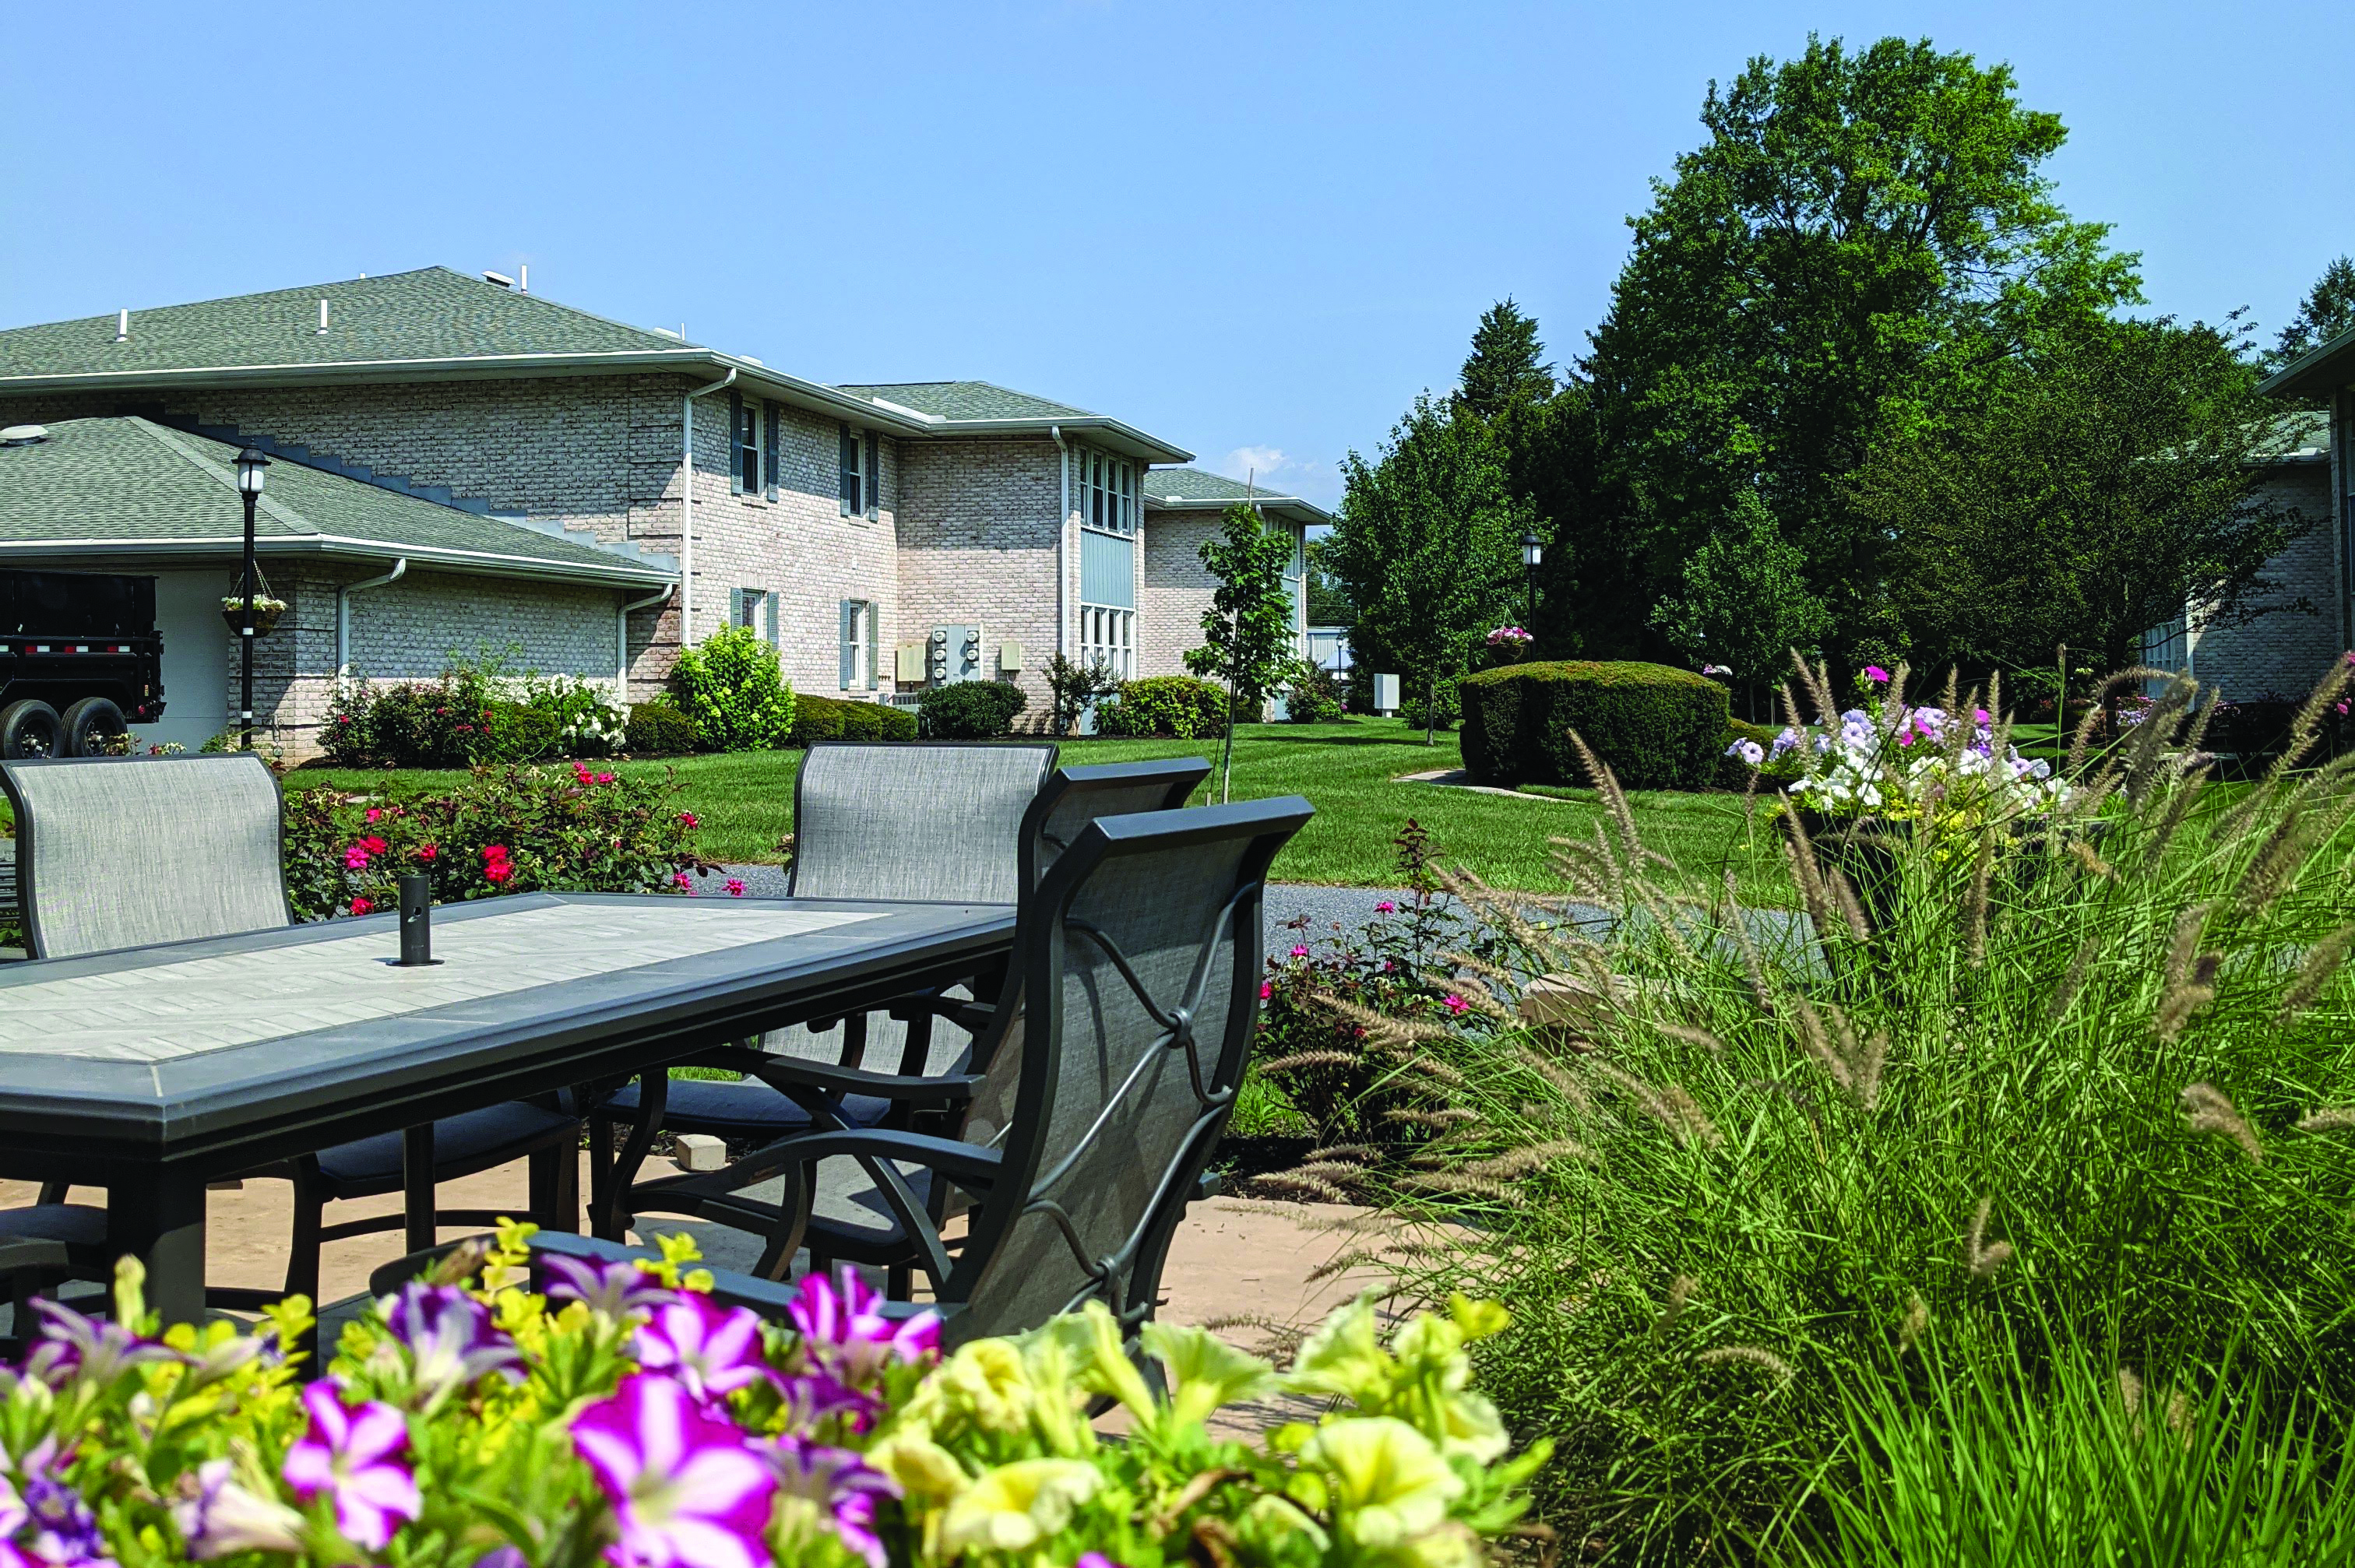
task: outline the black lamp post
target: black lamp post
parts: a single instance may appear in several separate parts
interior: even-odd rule
[[[1543,555],[1543,543],[1533,532],[1524,533],[1520,544],[1528,587],[1528,609],[1530,625],[1529,629],[1534,636],[1536,598],[1536,575]]]
[[[255,630],[254,603],[256,586],[256,507],[264,485],[264,471],[271,461],[254,446],[247,446],[236,457],[237,484],[244,507],[241,589],[242,599],[240,716],[240,749],[250,750],[254,715],[253,670]]]

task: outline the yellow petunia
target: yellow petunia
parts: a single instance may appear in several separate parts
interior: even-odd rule
[[[1377,1552],[1394,1551],[1446,1523],[1449,1508],[1465,1491],[1465,1482],[1446,1463],[1434,1445],[1408,1424],[1391,1417],[1347,1417],[1325,1425],[1301,1451],[1301,1462],[1325,1478],[1331,1513],[1340,1532],[1362,1549]]]
[[[951,1502],[941,1522],[939,1541],[943,1552],[953,1553],[964,1551],[1022,1552],[1062,1531],[1076,1509],[1093,1496],[1103,1481],[1094,1465],[1070,1459],[1030,1459],[1001,1466],[984,1474]]]

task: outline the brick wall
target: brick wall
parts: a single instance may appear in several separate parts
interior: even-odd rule
[[[2262,604],[2288,605],[2304,597],[2315,613],[2282,609],[2239,626],[2201,626],[2195,618],[2190,635],[2191,672],[2230,699],[2247,699],[2269,694],[2297,697],[2308,692],[2332,661],[2345,652],[2340,625],[2340,576],[2336,531],[2329,523],[2328,465],[2312,461],[2277,465],[2264,485],[2270,499],[2296,508],[2317,525],[2268,563],[2265,573],[2280,586]]]
[[[1217,581],[1200,560],[1199,546],[1219,533],[1220,514],[1207,511],[1167,511],[1147,507],[1144,519],[1143,577],[1138,621],[1139,675],[1148,676],[1187,673],[1181,659],[1186,651],[1202,645],[1201,617],[1211,608]]]
[[[922,641],[934,624],[981,624],[988,674],[996,678],[997,646],[1009,640],[1023,643],[1023,668],[1016,678],[1029,698],[1019,725],[1035,726],[1050,709],[1044,665],[1060,645],[1060,625],[1078,596],[1077,514],[1063,522],[1065,588],[1060,607],[1056,588],[1057,513],[1061,486],[1060,453],[1050,440],[912,441],[905,446],[899,493],[899,620],[905,641]]]

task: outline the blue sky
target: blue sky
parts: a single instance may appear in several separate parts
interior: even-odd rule
[[[1072,0],[947,5],[488,5],[214,8],[53,4],[11,15],[0,72],[0,325],[29,323],[421,266],[531,270],[533,291],[836,381],[986,378],[1114,414],[1196,450],[1204,463],[1333,501],[1343,452],[1372,450],[1418,388],[1449,385],[1480,310],[1509,293],[1539,317],[1554,357],[1573,356],[1604,305],[1648,179],[1695,142],[1702,90],[1756,53],[1796,53],[1810,29],[1859,40],[1894,31],[2014,64],[2028,104],[2062,112],[2073,135],[2052,167],[2064,204],[2142,254],[2152,309],[2208,317],[2247,304],[2271,334],[2330,257],[2355,249],[2355,5],[2009,4],[1169,5]]]

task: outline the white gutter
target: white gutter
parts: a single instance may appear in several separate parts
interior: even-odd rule
[[[297,536],[266,536],[258,541],[257,554],[271,558],[308,556],[378,561],[389,556],[407,556],[417,564],[439,567],[462,573],[617,586],[672,582],[674,575],[653,568],[613,568],[444,547],[420,547],[398,542],[306,534]],[[171,561],[235,557],[241,544],[241,535],[161,540],[152,538],[17,540],[0,542],[0,559],[67,555]]]
[[[1070,478],[1070,451],[1058,425],[1050,424],[1049,433],[1060,450],[1059,511],[1057,521],[1055,559],[1056,567],[1057,655],[1068,659],[1070,655],[1068,630],[1069,618],[1066,548],[1066,541],[1071,530]]]
[[[660,604],[671,597],[673,589],[666,588],[662,590],[634,600],[623,600],[619,609],[618,654],[617,661],[617,690],[620,702],[625,709],[628,705],[629,651],[629,617],[634,611]]]
[[[693,487],[695,469],[693,406],[696,398],[730,387],[738,380],[738,369],[731,367],[722,378],[687,393],[684,399],[683,479],[683,514],[680,555],[680,647],[693,646]]]
[[[404,556],[396,559],[389,572],[340,587],[337,591],[336,614],[336,654],[338,681],[347,678],[349,672],[351,632],[349,597],[354,593],[389,585],[400,579],[408,569],[408,558]]]

